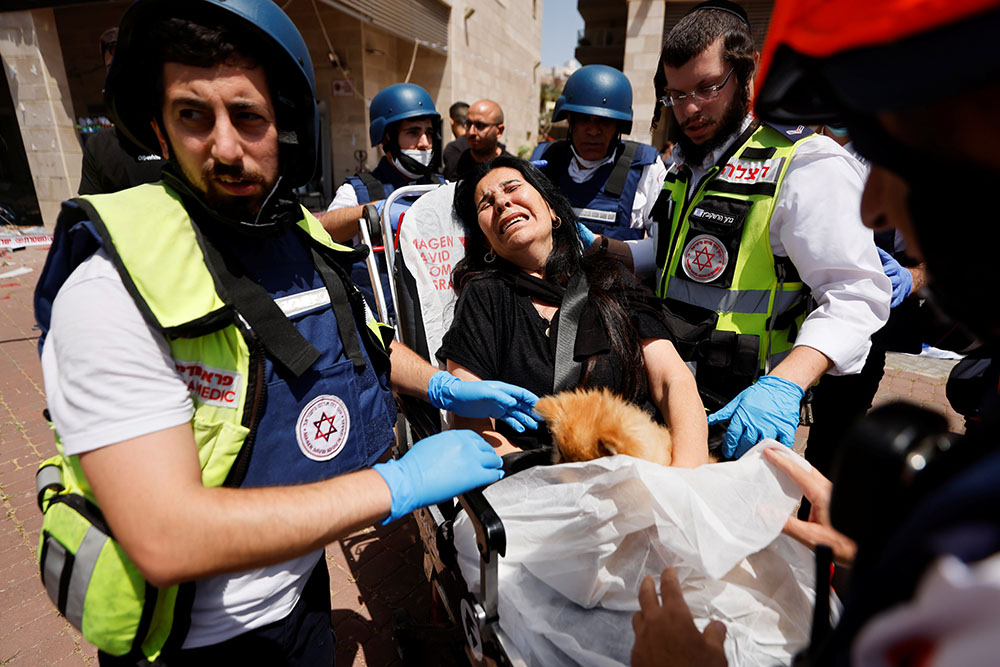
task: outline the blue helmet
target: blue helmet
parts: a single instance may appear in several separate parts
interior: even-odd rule
[[[435,107],[433,100],[426,90],[417,85],[409,83],[401,83],[389,86],[382,90],[372,99],[369,110],[370,118],[370,140],[373,147],[382,143],[388,126],[394,122],[413,117],[430,116],[440,124],[440,116]]]
[[[553,122],[560,121],[572,112],[608,118],[618,121],[619,131],[626,134],[631,132],[633,115],[632,106],[632,90],[629,80],[620,70],[604,65],[587,65],[574,72],[565,83],[562,94],[556,102],[552,118]]]
[[[283,152],[289,158],[281,160],[285,184],[293,188],[308,183],[313,176],[318,157],[319,115],[317,111],[315,75],[307,47],[296,26],[280,8],[270,0],[136,0],[127,10],[121,21],[115,55],[105,81],[105,102],[116,125],[128,138],[151,152],[159,153],[160,147],[149,121],[161,116],[156,92],[150,87],[160,74],[149,72],[151,64],[145,56],[149,45],[144,38],[153,22],[167,18],[186,18],[201,24],[230,29],[245,40],[247,53],[264,66],[278,118],[279,136]]]

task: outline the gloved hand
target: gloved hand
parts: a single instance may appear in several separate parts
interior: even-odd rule
[[[894,308],[901,304],[912,291],[913,283],[912,275],[909,270],[904,267],[891,255],[880,248],[877,248],[885,275],[890,279],[892,286],[892,291],[890,307]]]
[[[380,474],[389,488],[392,498],[390,515],[382,524],[387,524],[419,508],[443,501],[475,488],[498,481],[503,477],[502,459],[480,435],[470,430],[449,430],[418,441],[403,457],[375,465],[373,469]]]
[[[502,382],[489,380],[481,381],[463,381],[445,371],[438,371],[431,379],[428,385],[428,400],[434,407],[451,411],[460,416],[472,418],[488,418],[500,419],[520,434],[527,428],[536,429],[538,416],[531,412],[538,397],[526,389]]]
[[[587,227],[582,223],[578,221],[577,223],[578,229],[578,233],[585,249],[589,248],[595,242],[595,234]]]
[[[531,165],[538,169],[542,169],[548,165],[548,160],[544,159],[539,159],[537,160],[533,160],[529,161]]]
[[[723,454],[728,459],[739,458],[763,439],[773,438],[789,448],[794,445],[795,434],[800,420],[800,405],[805,392],[798,385],[786,379],[774,376],[763,376],[755,383],[741,392],[723,408],[708,417],[709,427],[719,422],[730,421],[723,443]]]

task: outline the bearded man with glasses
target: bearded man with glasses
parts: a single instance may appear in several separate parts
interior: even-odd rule
[[[725,458],[737,458],[763,439],[772,438],[792,447],[801,412],[808,415],[807,391],[824,374],[857,374],[863,367],[873,333],[883,326],[889,314],[891,286],[882,269],[870,230],[863,228],[858,211],[864,176],[863,166],[836,143],[801,126],[783,127],[761,123],[750,112],[752,80],[758,60],[746,12],[736,3],[714,0],[695,6],[666,36],[654,82],[659,104],[671,108],[680,134],[654,215],[653,237],[631,247],[637,273],[656,271],[657,291],[672,313],[679,351],[696,366],[696,377],[706,405],[719,411],[709,416],[709,425],[729,423],[721,447]]]

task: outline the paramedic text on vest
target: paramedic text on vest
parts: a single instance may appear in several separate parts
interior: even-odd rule
[[[637,272],[656,263],[658,291],[686,319],[714,321],[713,339],[699,346],[696,359],[699,387],[716,393],[727,405],[709,417],[709,423],[729,422],[723,454],[736,458],[762,439],[776,438],[789,447],[793,444],[803,393],[825,373],[856,374],[863,366],[871,335],[885,323],[889,312],[890,282],[883,273],[870,230],[863,228],[858,213],[863,172],[839,145],[800,126],[783,129],[759,123],[749,111],[752,78],[757,57],[745,12],[736,4],[719,0],[696,6],[667,35],[655,81],[659,103],[670,107],[681,131],[664,186],[672,195],[669,210],[658,223],[655,241],[635,245]],[[808,311],[808,289],[817,305]]]
[[[66,202],[36,293],[36,314],[42,333],[42,368],[59,454],[43,464],[38,475],[44,516],[39,556],[44,585],[62,613],[98,648],[101,664],[192,664],[220,657],[211,648],[225,641],[227,661],[272,664],[332,665],[334,656],[323,545],[374,521],[391,521],[416,508],[499,479],[501,460],[481,437],[468,431],[448,432],[421,441],[401,458],[374,465],[393,440],[395,405],[389,386],[455,412],[535,424],[528,416],[534,396],[508,384],[464,382],[437,370],[391,339],[390,330],[373,320],[346,272],[358,253],[336,243],[297,201],[292,190],[312,178],[318,143],[314,72],[305,43],[290,19],[270,0],[139,0],[124,13],[116,57],[105,86],[110,115],[132,141],[167,158],[163,182]],[[292,646],[309,645],[302,655],[291,656]],[[277,635],[300,639],[285,645]]]
[[[941,197],[941,192],[988,192],[1000,178],[1000,131],[994,117],[1000,102],[1000,54],[986,47],[1000,31],[1000,6],[996,1],[868,0],[777,0],[764,50],[756,109],[763,119],[780,123],[823,124],[843,118],[857,149],[873,166],[863,194],[862,219],[871,228],[902,230],[909,252],[926,261],[928,284],[923,294],[991,346],[1000,343],[1000,318],[995,307],[995,267],[988,261],[970,261],[970,238],[976,247],[995,249],[1000,241],[997,213],[987,197]],[[980,432],[951,442],[947,450],[906,450],[914,462],[882,481],[896,499],[911,498],[907,512],[873,512],[869,491],[834,480],[831,494],[829,482],[804,487],[816,506],[836,507],[841,498],[850,499],[884,546],[869,551],[865,542],[859,542],[848,599],[833,634],[794,663],[812,665],[994,665],[1000,646],[1000,604],[1000,556],[998,416],[995,403]],[[693,627],[675,580],[665,586],[661,608],[650,580],[636,627],[632,664],[641,667],[663,664],[663,656],[688,656],[670,661],[679,667],[725,664],[719,627],[702,636]],[[837,545],[838,515],[820,523],[788,522],[796,537],[813,543]],[[788,461],[787,471],[816,478],[789,458],[767,456]],[[935,169],[925,168],[928,155],[934,156]]]
[[[656,150],[651,146],[621,139],[621,135],[631,133],[633,116],[631,84],[623,73],[606,65],[587,65],[574,72],[567,81],[553,111],[553,122],[569,118],[570,139],[538,145],[531,160],[543,159],[549,162],[542,169],[569,199],[580,221],[594,233],[619,241],[634,241],[642,238],[651,226],[650,214],[663,183],[665,168]],[[616,253],[628,261],[631,255],[622,248]]]

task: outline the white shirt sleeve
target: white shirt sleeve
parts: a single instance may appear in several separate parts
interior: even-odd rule
[[[643,171],[633,204],[631,229],[645,228],[646,235],[643,239],[625,241],[631,251],[635,274],[641,277],[651,276],[655,270],[655,248],[652,236],[654,223],[650,217],[654,205],[662,191],[667,170],[659,156],[654,163],[646,166]]]
[[[814,347],[830,358],[834,365],[831,375],[860,373],[870,347],[870,336],[884,325],[888,318],[891,284],[883,272],[870,229],[865,228],[860,219],[860,202],[866,168],[829,138],[820,136],[803,143],[794,155],[780,190],[770,224],[769,237],[774,255],[789,257],[819,305],[805,320],[794,344]]]
[[[337,190],[333,200],[327,209],[329,211],[345,208],[357,206],[362,202],[358,201],[356,192],[354,188],[349,182],[344,182]]]
[[[101,250],[78,266],[59,291],[53,303],[51,326],[43,348],[41,361],[49,411],[67,454],[74,455],[189,422],[193,415],[193,403],[185,383],[177,371],[166,339],[146,323],[105,252]]]
[[[651,211],[658,197],[662,190],[666,174],[666,168],[658,155],[655,162],[644,167],[632,206],[631,229],[643,229],[650,235],[653,223],[650,217]]]

